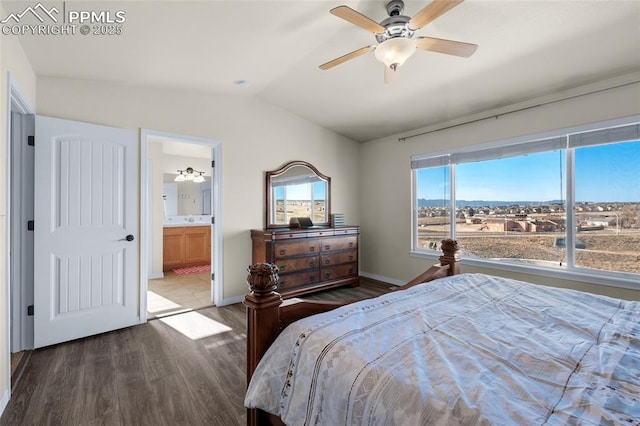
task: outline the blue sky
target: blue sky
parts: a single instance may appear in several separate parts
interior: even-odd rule
[[[464,163],[456,166],[456,198],[460,200],[516,201],[544,201],[566,199],[566,189],[563,182],[566,177],[565,150],[473,163]],[[640,202],[640,141],[581,148],[575,149],[576,183],[576,202]],[[437,199],[448,198],[448,187],[444,168],[421,169],[418,173],[418,198]]]
[[[311,193],[310,188],[310,184],[304,183],[305,184],[293,185],[287,185],[287,199],[292,200],[310,200]],[[316,200],[324,200],[325,196],[324,188],[325,182],[317,182],[313,184],[315,197],[313,198]],[[277,187],[275,190],[275,195],[276,199],[282,199],[283,195],[284,187]]]

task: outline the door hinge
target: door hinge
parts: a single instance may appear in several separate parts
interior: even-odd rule
[[[28,146],[35,146],[35,137],[33,136],[28,136],[27,140]]]
[[[33,316],[34,314],[34,305],[29,305],[27,308],[27,316]]]
[[[214,280],[215,280],[215,275],[213,272],[211,275],[211,279]]]
[[[215,160],[212,160],[211,163],[211,167],[214,168],[215,168]]]
[[[27,220],[27,230],[29,231],[33,231],[34,229],[34,222],[33,220],[29,220],[28,222]]]
[[[215,224],[215,217],[212,216],[211,219],[211,223],[214,224]]]

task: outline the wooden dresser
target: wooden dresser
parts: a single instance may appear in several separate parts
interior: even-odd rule
[[[279,278],[278,291],[284,297],[291,297],[333,287],[348,285],[358,285],[358,250],[359,226],[346,226],[337,228],[324,228],[295,229],[287,228],[256,230],[251,230],[252,246],[252,263],[266,262],[275,264],[279,269]]]

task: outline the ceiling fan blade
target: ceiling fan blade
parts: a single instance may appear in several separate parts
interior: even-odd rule
[[[343,6],[339,6],[330,10],[330,13],[343,19],[349,22],[375,34],[385,33],[385,28],[376,22],[364,15],[347,6]]]
[[[409,26],[412,30],[417,30],[423,27],[465,0],[434,0],[426,6],[409,20]]]
[[[326,70],[349,60],[355,58],[364,54],[374,49],[376,46],[368,46],[361,48],[352,52],[348,53],[333,60],[325,63],[319,66],[319,69]]]
[[[416,46],[418,49],[452,55],[462,57],[470,57],[477,49],[479,45],[450,40],[427,37],[420,37],[416,39]]]
[[[386,84],[390,84],[395,81],[398,75],[398,67],[391,67],[385,66],[384,77],[384,83]]]

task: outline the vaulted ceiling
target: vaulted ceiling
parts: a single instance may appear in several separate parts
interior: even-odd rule
[[[94,80],[259,98],[357,141],[366,141],[495,108],[557,91],[640,70],[640,0],[467,0],[418,31],[415,36],[430,36],[474,43],[480,46],[471,58],[462,58],[418,50],[400,69],[399,78],[391,84],[383,84],[383,66],[371,52],[323,72],[318,65],[367,45],[377,44],[373,34],[328,13],[331,8],[344,4],[379,22],[387,17],[384,0],[358,1],[264,1],[198,1],[64,2],[67,9],[125,11],[122,35],[21,36],[21,43],[37,75]],[[424,7],[429,1],[406,1],[405,15],[412,16]],[[3,2],[6,12],[22,10],[29,2]],[[233,82],[246,79],[250,85],[241,88]]]

